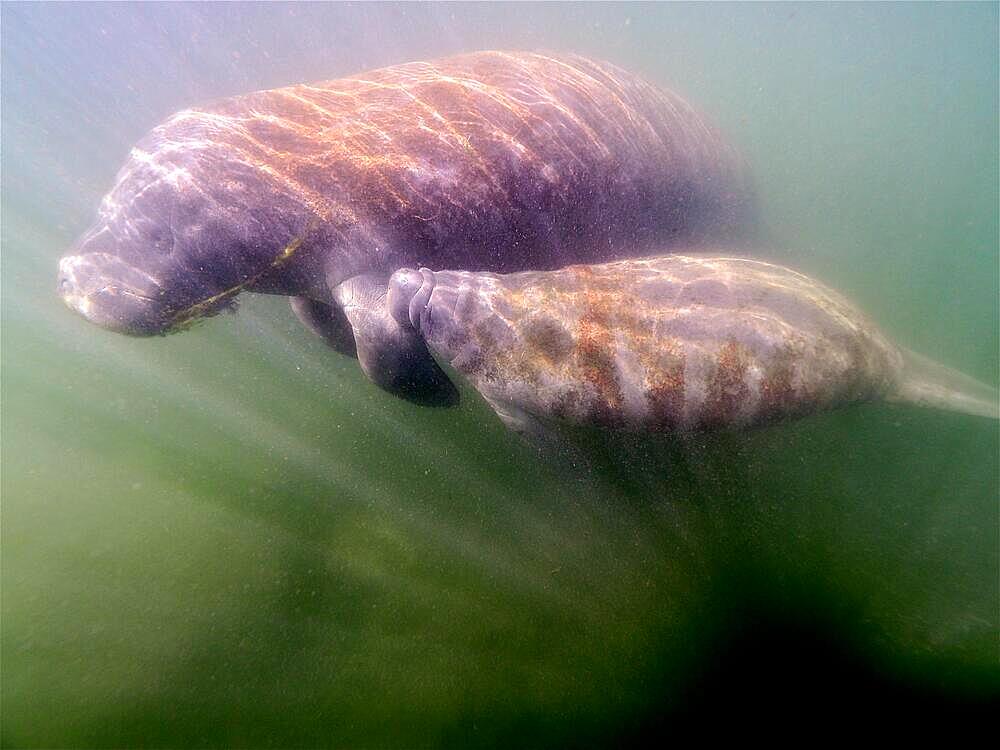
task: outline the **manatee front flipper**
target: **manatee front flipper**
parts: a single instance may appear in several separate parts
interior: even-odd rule
[[[347,280],[332,289],[334,300],[342,309],[353,330],[358,359],[364,372],[373,382],[393,394],[422,405],[451,406],[458,403],[458,391],[432,357],[423,338],[410,326],[403,327],[389,314],[386,304],[387,277],[372,275],[358,275]]]
[[[386,308],[401,327],[419,332],[433,352],[447,362],[475,388],[505,426],[525,441],[546,464],[560,468],[583,481],[591,476],[588,457],[556,427],[555,421],[532,414],[530,393],[538,390],[539,382],[525,383],[522,389],[516,384],[525,371],[517,366],[526,360],[510,361],[506,356],[516,344],[517,337],[509,322],[491,305],[490,290],[497,291],[503,277],[492,274],[477,274],[462,272],[400,269],[389,279]]]
[[[304,297],[291,297],[290,301],[293,312],[306,327],[325,341],[330,347],[343,354],[353,357],[358,357],[354,336],[351,325],[343,311],[337,306],[328,304]]]

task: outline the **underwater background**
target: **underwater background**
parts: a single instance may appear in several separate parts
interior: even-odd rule
[[[973,715],[1000,697],[997,422],[891,404],[862,405],[756,430],[675,439],[587,438],[596,472],[582,477],[541,463],[468,388],[456,410],[425,409],[390,397],[298,324],[284,299],[246,296],[236,316],[222,315],[183,335],[137,340],[98,330],[66,309],[55,292],[57,258],[88,225],[134,141],[174,111],[221,97],[479,48],[551,49],[605,58],[681,93],[713,118],[752,164],[767,229],[767,253],[846,293],[896,341],[995,386],[998,381],[998,4],[2,4],[2,742],[4,747],[226,746],[479,747],[613,745],[687,728],[709,735],[730,726],[785,727],[792,717],[862,717],[905,722]]]

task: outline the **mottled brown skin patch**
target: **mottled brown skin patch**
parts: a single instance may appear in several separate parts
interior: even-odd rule
[[[616,422],[620,420],[623,398],[615,366],[612,330],[617,321],[613,321],[614,309],[611,297],[602,289],[591,269],[585,266],[576,266],[571,270],[578,281],[578,293],[581,298],[583,311],[577,324],[575,339],[576,343],[575,360],[583,379],[594,387],[598,395],[595,417],[598,421]]]
[[[545,360],[534,347],[510,347],[497,340],[488,321],[482,321],[470,328],[467,348],[466,342],[461,335],[455,335],[448,343],[449,348],[454,351],[462,350],[474,353],[462,362],[461,370],[468,375],[492,383],[522,382],[532,385],[539,385],[542,371],[546,368]]]
[[[800,356],[791,346],[785,346],[778,351],[765,369],[765,373],[761,385],[759,413],[765,420],[805,408],[792,383],[796,358]]]
[[[574,343],[571,336],[563,324],[552,316],[535,316],[527,321],[523,328],[523,335],[526,342],[542,359],[551,365],[557,365],[564,362],[573,349]]]
[[[722,345],[716,359],[716,368],[708,384],[708,394],[703,414],[704,423],[711,425],[737,423],[737,417],[749,394],[749,388],[746,381],[747,369],[752,355],[743,345],[731,340]]]
[[[660,428],[682,427],[684,420],[685,390],[685,366],[686,358],[683,350],[674,340],[665,340],[661,342],[655,342],[652,349],[648,345],[641,348],[638,356],[646,374],[646,397],[650,410],[650,417],[653,424]]]
[[[650,406],[652,421],[655,426],[667,428],[683,426],[683,417],[685,397],[685,386],[683,359],[680,364],[666,370],[658,372],[656,376],[649,379],[649,384],[646,396]]]
[[[619,413],[622,403],[622,395],[615,368],[611,337],[605,312],[599,309],[591,308],[582,316],[578,326],[578,333],[576,355],[584,380],[594,386],[601,400],[597,411],[602,412],[606,409],[611,413]]]
[[[474,354],[470,359],[463,363],[462,370],[468,375],[480,377],[489,382],[501,381],[506,377],[504,363],[497,357],[489,357],[483,353],[498,351],[497,343],[487,324],[482,323],[472,328],[470,338]],[[461,335],[456,334],[448,341],[448,346],[454,350],[461,350],[465,343]]]

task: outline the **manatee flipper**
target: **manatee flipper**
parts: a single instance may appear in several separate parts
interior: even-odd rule
[[[903,358],[903,374],[896,391],[888,395],[889,400],[913,403],[918,405],[993,419],[1000,419],[1000,398],[996,389],[960,372],[907,349],[899,348]]]
[[[325,303],[304,297],[291,297],[290,302],[293,311],[304,326],[321,338],[332,348],[340,353],[357,358],[356,345],[351,325],[342,309],[338,306]]]
[[[389,314],[386,304],[386,292],[388,277],[366,274],[350,278],[333,288],[334,301],[341,307],[353,331],[358,359],[365,374],[376,384],[389,392],[418,404],[436,406],[451,406],[458,403],[458,390],[433,359],[423,338],[410,326],[402,326]]]

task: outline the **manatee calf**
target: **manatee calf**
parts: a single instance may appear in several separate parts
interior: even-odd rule
[[[258,92],[177,113],[138,142],[101,207],[98,220],[60,262],[59,290],[68,305],[98,325],[127,334],[152,335],[176,331],[227,308],[241,291],[288,295],[303,322],[341,352],[356,353],[367,375],[386,389],[414,397],[446,391],[450,385],[429,356],[421,338],[386,315],[383,297],[389,274],[403,266],[424,266],[500,272],[549,269],[646,253],[650,248],[736,238],[753,226],[752,199],[744,164],[708,123],[682,99],[613,66],[580,57],[482,51],[436,61],[398,65],[339,80]]]
[[[641,430],[674,432],[751,424],[884,397],[997,418],[997,390],[891,344],[864,315],[837,293],[802,274],[772,263],[724,255],[668,255],[542,272],[498,274],[402,269],[391,277],[387,298],[392,317],[423,335],[431,350],[466,377],[511,428],[534,433],[548,420]]]

